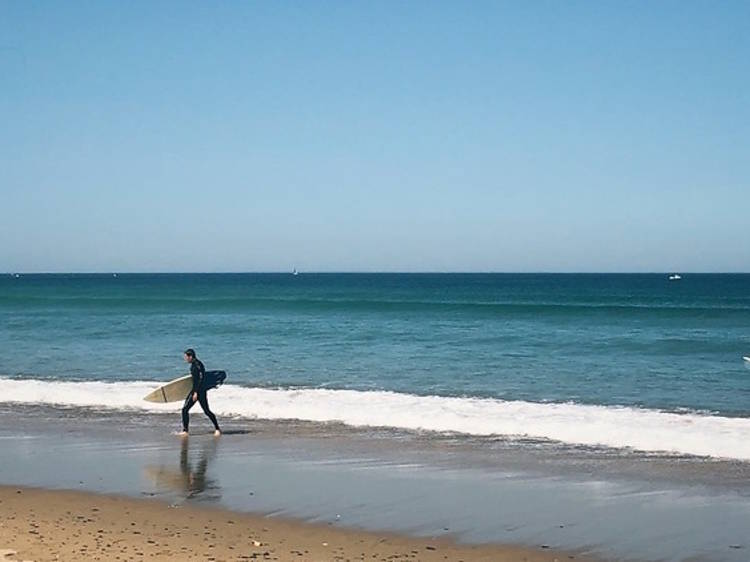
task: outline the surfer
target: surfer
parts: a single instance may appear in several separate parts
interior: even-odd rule
[[[189,420],[189,411],[197,400],[203,411],[213,424],[215,429],[214,435],[218,436],[222,434],[215,415],[210,411],[207,396],[207,391],[205,378],[206,374],[205,368],[203,364],[197,357],[194,350],[190,348],[184,352],[184,360],[190,364],[190,373],[192,377],[192,388],[185,400],[182,410],[182,419],[183,429],[180,436],[188,436]]]

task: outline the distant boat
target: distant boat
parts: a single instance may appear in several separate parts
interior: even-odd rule
[[[674,274],[669,276],[669,280],[672,281],[680,280],[683,278],[678,274]]]
[[[116,278],[118,277],[117,273],[113,273],[113,277]]]
[[[297,268],[294,268],[292,274],[296,276],[297,275],[300,273],[295,269]]]
[[[15,274],[14,275],[15,278],[20,278],[20,274],[17,273]]]

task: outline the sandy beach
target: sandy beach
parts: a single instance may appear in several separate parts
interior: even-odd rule
[[[160,501],[135,499],[73,491],[56,491],[0,486],[0,508],[3,518],[0,528],[0,554],[5,554],[4,561],[143,560],[276,560],[285,561],[410,560],[441,561],[448,560],[509,562],[516,561],[537,562],[584,559],[574,554],[552,552],[543,547],[536,549],[506,546],[460,545],[446,539],[410,538],[390,534],[338,529],[329,526],[243,514],[221,509],[170,505]]]

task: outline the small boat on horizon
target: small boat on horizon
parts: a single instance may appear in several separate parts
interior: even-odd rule
[[[299,273],[296,268],[294,268],[292,274],[292,275],[297,276]]]
[[[673,274],[669,276],[669,280],[672,281],[680,280],[683,278],[678,274]]]

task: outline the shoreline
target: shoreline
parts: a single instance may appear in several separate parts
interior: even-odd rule
[[[343,529],[362,530],[368,536],[408,538],[417,555],[434,537],[456,546],[481,545],[493,548],[517,545],[525,553],[558,553],[572,553],[600,560],[631,560],[635,561],[704,559],[728,562],[746,562],[750,496],[746,466],[689,459],[610,456],[607,452],[579,452],[481,441],[476,442],[388,432],[344,431],[342,427],[227,420],[223,437],[215,438],[203,424],[186,440],[165,432],[166,421],[137,413],[0,405],[0,484],[10,489],[40,490],[53,499],[60,489],[112,497],[157,500],[173,514],[196,508],[205,513],[213,508],[266,521],[290,521],[328,531]],[[51,521],[65,523],[69,534],[82,532],[64,512]],[[18,536],[28,538],[42,529],[23,527]],[[44,516],[49,499],[33,512]],[[0,549],[22,550],[6,541]]]
[[[573,552],[554,550],[543,544],[536,548],[497,544],[471,545],[459,543],[447,536],[419,538],[397,533],[366,531],[292,519],[272,517],[234,511],[213,506],[177,505],[154,499],[139,499],[110,494],[16,486],[0,485],[0,506],[4,515],[0,530],[0,555],[13,550],[3,560],[32,560],[36,562],[85,559],[96,560],[276,560],[283,561],[410,560],[439,561],[448,560],[509,562],[513,561],[542,562],[577,560],[593,562],[592,558]]]
[[[493,440],[498,438],[545,443],[557,447],[619,452],[631,451],[636,455],[686,457],[731,462],[750,462],[750,419],[727,412],[721,413],[687,409],[673,410],[602,403],[570,402],[540,402],[473,396],[458,396],[375,390],[351,390],[335,388],[256,387],[229,382],[211,395],[212,410],[220,419],[263,420],[279,424],[338,424],[347,430],[419,433],[436,436],[453,435],[464,440]],[[130,380],[75,380],[19,378],[0,375],[4,402],[33,407],[72,408],[84,410],[136,411],[143,415],[175,415],[179,406],[175,402],[166,404],[144,401],[143,397],[155,391],[166,381]],[[577,424],[583,418],[589,421],[584,427]]]

